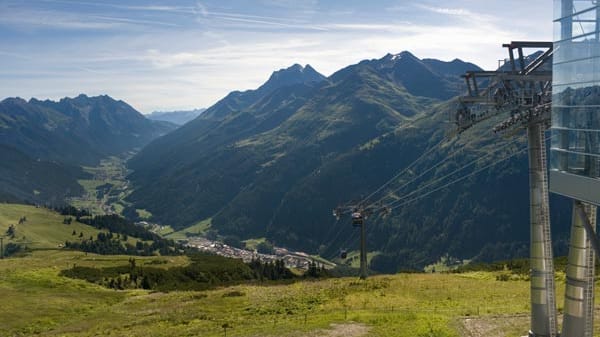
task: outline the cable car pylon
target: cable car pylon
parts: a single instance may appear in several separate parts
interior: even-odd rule
[[[460,108],[451,116],[456,127],[455,132],[460,133],[480,122],[505,113],[507,118],[493,128],[494,133],[502,133],[509,137],[514,136],[521,130],[526,129],[528,143],[530,212],[531,316],[529,336],[534,337],[558,337],[553,260],[550,227],[547,162],[546,157],[546,141],[543,134],[550,126],[552,91],[552,73],[551,69],[553,50],[553,42],[535,42],[519,41],[502,45],[509,50],[509,61],[497,71],[472,71],[463,76],[467,84],[468,94],[459,98]],[[528,63],[523,54],[523,48],[546,49],[536,59]],[[518,57],[513,54],[516,49]]]
[[[360,267],[359,278],[364,281],[368,276],[368,267],[366,241],[366,220],[372,215],[377,212],[380,212],[385,215],[390,212],[388,207],[367,207],[357,204],[351,204],[344,206],[340,206],[334,209],[332,213],[335,218],[339,220],[343,215],[350,215],[352,226],[360,228]]]

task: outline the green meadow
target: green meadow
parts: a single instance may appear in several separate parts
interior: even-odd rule
[[[96,267],[128,266],[130,256],[104,256],[62,249],[57,246],[71,235],[72,230],[83,231],[86,236],[93,235],[93,228],[79,223],[63,224],[63,217],[45,209],[28,206],[0,204],[0,230],[4,231],[25,215],[28,220],[17,227],[17,238],[24,235],[32,250],[22,257],[11,257],[0,260],[0,336],[59,336],[63,337],[114,336],[207,336],[269,337],[366,336],[447,337],[460,336],[522,336],[528,332],[529,282],[523,277],[498,277],[510,271],[489,272],[447,273],[421,273],[372,276],[364,282],[352,277],[277,283],[254,281],[250,283],[201,291],[182,291],[160,292],[139,289],[115,290],[82,280],[61,276],[61,271],[77,266]],[[191,261],[185,256],[135,256],[137,266],[167,268],[187,265]],[[557,276],[557,299],[564,298],[564,274]]]
[[[95,237],[101,231],[95,228],[78,222],[73,218],[70,224],[64,224],[63,222],[66,217],[46,208],[25,205],[7,204],[0,203],[0,236],[4,236],[4,244],[12,243],[25,245],[30,249],[55,249],[64,244],[66,240],[74,241],[82,239],[79,236],[83,233],[82,238]],[[13,238],[7,236],[6,232],[11,225],[14,225],[15,233]],[[26,220],[19,224],[19,220],[24,217]]]
[[[0,306],[0,336],[224,336],[226,326],[227,336],[336,336],[342,328],[344,335],[369,336],[451,336],[469,335],[467,329],[477,322],[491,329],[489,321],[502,327],[495,332],[499,336],[520,336],[527,332],[528,319],[524,318],[529,310],[529,283],[525,281],[497,281],[497,273],[479,272],[460,274],[405,274],[374,276],[363,282],[355,278],[334,278],[315,281],[308,280],[285,284],[265,283],[254,283],[201,291],[176,291],[165,293],[142,290],[110,290],[92,283],[60,276],[60,271],[74,265],[96,267],[127,265],[129,256],[102,256],[62,250],[41,250],[30,253],[27,257],[0,259],[0,294],[4,305]],[[163,268],[188,264],[186,257],[135,257],[138,265],[158,265]],[[565,284],[558,282],[559,299]],[[157,258],[165,263],[156,263]]]

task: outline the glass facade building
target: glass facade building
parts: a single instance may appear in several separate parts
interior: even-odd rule
[[[553,192],[600,206],[600,5],[597,0],[554,0],[554,14],[553,94],[552,101],[552,137],[550,155],[550,189]]]

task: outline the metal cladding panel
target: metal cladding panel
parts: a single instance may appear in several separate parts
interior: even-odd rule
[[[543,271],[552,270],[552,266],[548,264],[547,259],[546,259],[542,257],[532,257],[530,262],[532,270],[541,271]]]
[[[534,256],[542,256],[544,255],[540,255],[544,252],[544,242],[532,242],[531,245],[531,250],[536,253],[539,253]]]
[[[566,282],[563,331],[561,335],[567,337],[592,337],[593,325],[594,301],[594,255],[586,228],[586,217],[589,217],[590,225],[594,230],[596,223],[596,217],[595,206],[589,205],[582,205],[585,209],[584,213],[578,211],[581,206],[581,201],[574,201],[570,244],[567,269],[566,270]]]
[[[575,199],[599,206],[600,206],[600,180],[554,170],[550,170],[549,179],[550,184],[549,188],[551,192],[563,195]]]
[[[582,299],[584,295],[584,288],[582,287],[571,287],[566,290],[566,296],[571,298],[578,299]]]
[[[531,241],[535,243],[543,244],[544,243],[546,239],[543,229],[543,227],[538,225],[539,228],[535,228],[535,230],[532,230],[531,233]]]
[[[531,276],[531,277],[530,281],[533,288],[540,289],[544,289],[545,285],[545,281],[546,281],[545,277],[541,276]],[[535,302],[538,303],[542,303],[540,302]]]
[[[575,300],[567,298],[566,297],[565,303],[565,307],[564,311],[569,313],[568,316],[570,316],[574,318],[582,318],[584,314],[583,301],[581,300]]]
[[[586,248],[577,248],[572,246],[571,250],[575,253],[570,257],[569,261],[570,265],[573,265],[579,267],[584,267],[586,263]]]
[[[544,290],[531,289],[531,303],[534,304],[547,304],[547,300],[546,291]]]
[[[585,279],[587,275],[587,268],[584,266],[582,266],[568,265],[566,269],[567,275],[568,273],[571,277],[573,281],[577,281],[584,282]]]
[[[551,328],[548,320],[533,320],[531,323],[531,331],[534,336],[549,336],[548,332],[551,331]],[[531,303],[531,309],[532,315],[536,317],[542,317],[548,315],[548,304],[546,303],[541,304]],[[538,333],[533,333],[533,331],[538,331]],[[544,334],[539,333],[544,331]]]

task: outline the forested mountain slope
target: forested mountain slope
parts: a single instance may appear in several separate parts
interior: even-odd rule
[[[212,218],[212,226],[222,234],[244,238],[265,236],[279,244],[332,256],[342,249],[354,249],[357,244],[357,232],[345,218],[336,223],[331,215],[331,208],[351,200],[361,200],[428,151],[427,155],[370,200],[374,201],[395,192],[381,204],[399,200],[390,216],[383,218],[377,215],[369,220],[369,250],[383,252],[372,264],[375,269],[390,271],[404,267],[415,268],[430,263],[446,253],[461,258],[479,257],[489,259],[524,253],[528,239],[528,214],[527,163],[523,140],[506,147],[506,140],[493,135],[489,126],[482,125],[457,138],[442,141],[448,129],[448,114],[455,106],[450,98],[460,94],[461,74],[468,70],[479,70],[477,66],[460,61],[421,60],[406,51],[349,66],[320,81],[307,82],[299,78],[293,83],[270,87],[266,93],[259,90],[232,93],[185,126],[153,142],[130,161],[135,192],[129,198],[138,207],[150,210],[157,220],[182,228],[206,218]],[[439,187],[514,153],[511,158],[445,188]],[[481,156],[481,160],[435,185],[425,186]],[[564,208],[555,207],[555,215],[565,216]],[[565,233],[564,223],[557,233]],[[412,184],[393,192],[407,182]],[[425,176],[418,175],[433,167]]]

